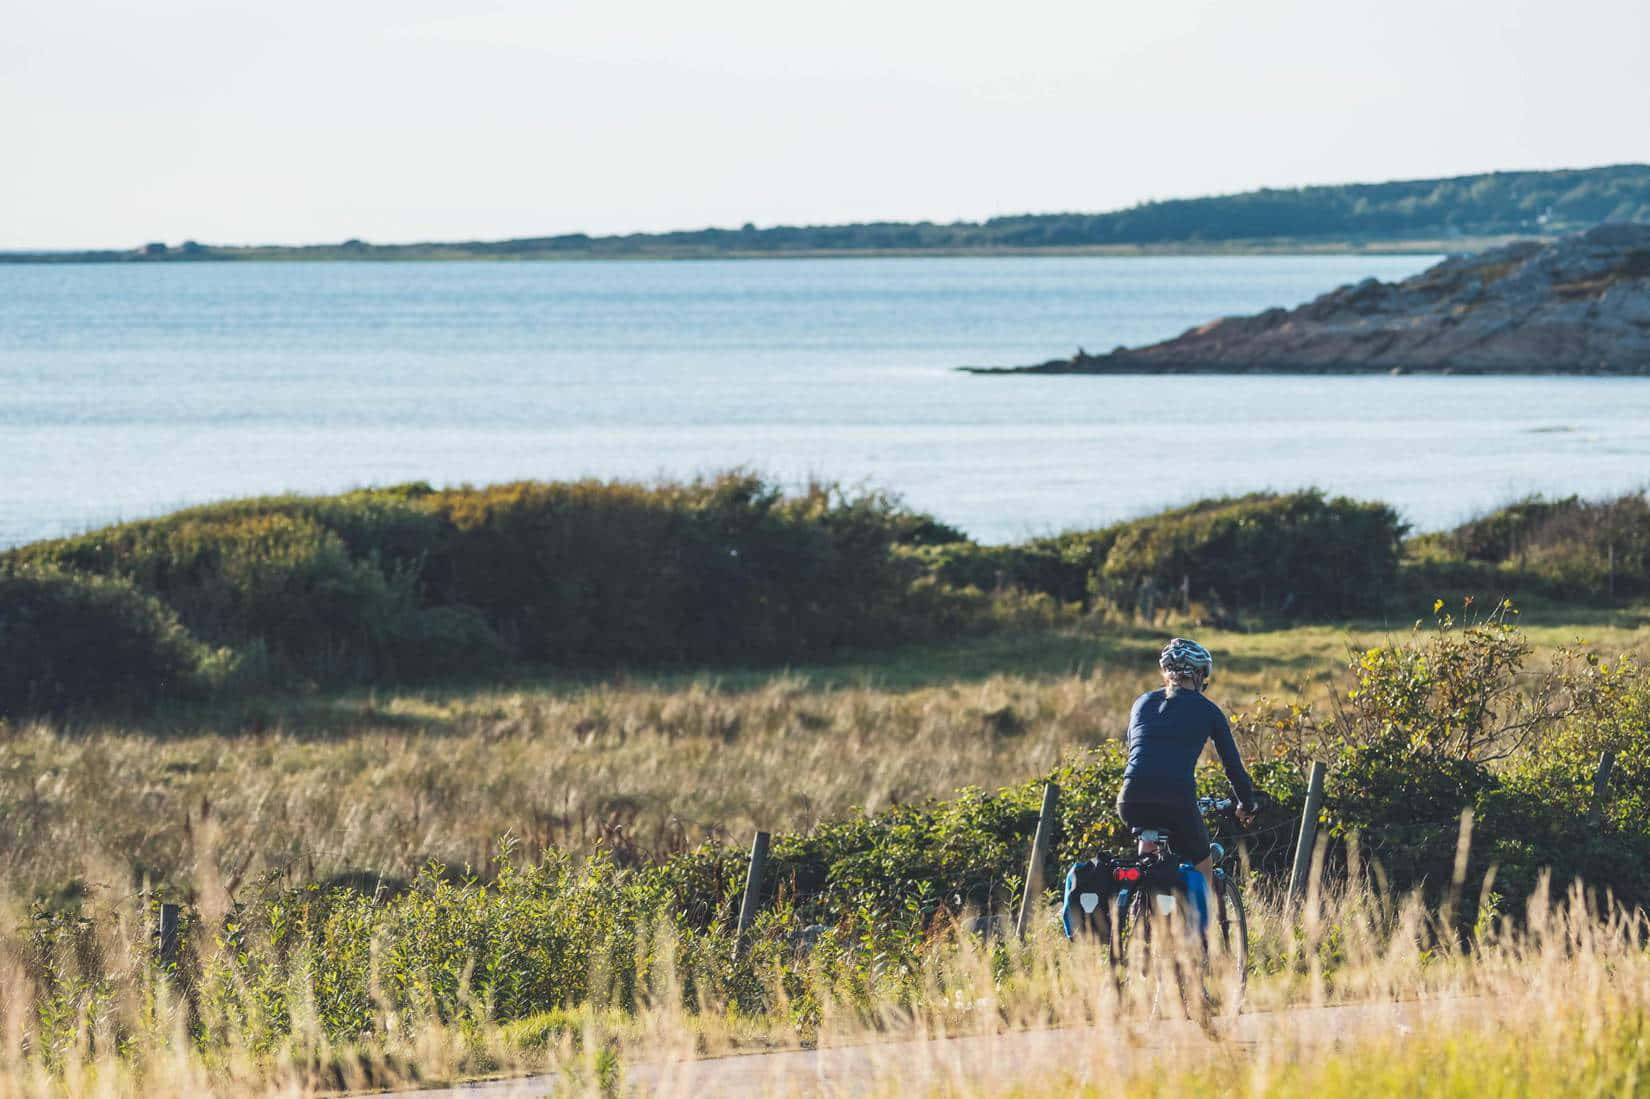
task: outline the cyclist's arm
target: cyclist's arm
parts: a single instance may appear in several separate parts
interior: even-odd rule
[[[1227,718],[1217,708],[1215,727],[1212,738],[1228,779],[1241,809],[1253,813],[1258,807],[1252,781],[1244,766]]]

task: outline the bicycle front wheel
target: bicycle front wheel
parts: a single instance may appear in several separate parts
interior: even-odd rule
[[[1248,965],[1248,933],[1246,912],[1241,892],[1236,882],[1222,874],[1217,881],[1216,902],[1220,957],[1211,961],[1218,967],[1215,972],[1217,978],[1235,991],[1232,1013],[1237,1012],[1246,985]]]

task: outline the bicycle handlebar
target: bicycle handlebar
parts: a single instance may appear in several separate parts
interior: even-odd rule
[[[1214,812],[1222,815],[1235,816],[1239,804],[1232,798],[1201,797],[1197,799],[1197,806],[1200,812],[1205,813]]]

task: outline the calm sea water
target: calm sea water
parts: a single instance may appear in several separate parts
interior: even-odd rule
[[[1213,493],[1308,485],[1395,502],[1420,527],[1440,526],[1519,493],[1617,490],[1640,485],[1650,464],[1650,384],[1641,380],[1430,378],[987,378],[954,373],[959,364],[1010,365],[1167,337],[1216,316],[1292,304],[1366,275],[1395,279],[1425,267],[1434,257],[1254,257],[1242,258],[970,258],[558,264],[241,264],[0,267],[0,546],[222,498],[287,490],[317,492],[419,479],[441,484],[527,478],[684,476],[745,464],[797,483],[811,476],[879,485],[986,540],[1006,540],[1133,515]]]

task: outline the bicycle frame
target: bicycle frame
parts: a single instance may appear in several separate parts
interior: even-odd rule
[[[1068,870],[1062,918],[1067,939],[1077,939],[1079,928],[1073,926],[1073,900],[1081,913],[1078,922],[1103,918],[1108,926],[1104,929],[1115,953],[1122,929],[1128,925],[1131,899],[1140,891],[1148,891],[1158,916],[1170,916],[1179,909],[1181,896],[1188,892],[1179,857],[1173,851],[1172,837],[1161,829],[1141,829],[1137,834],[1139,846],[1153,849],[1124,857],[1102,851],[1087,863],[1080,863]],[[1228,876],[1222,864],[1227,852],[1215,842],[1211,844],[1214,884],[1213,896],[1200,889],[1199,925],[1205,927],[1224,905]],[[1235,804],[1228,799],[1200,798],[1197,806],[1204,812],[1232,813]]]

